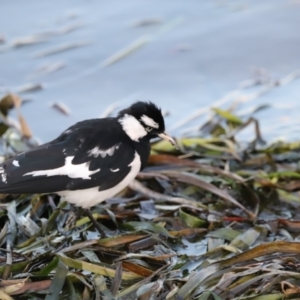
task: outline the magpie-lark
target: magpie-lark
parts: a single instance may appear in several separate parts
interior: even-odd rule
[[[54,140],[9,159],[0,165],[0,193],[24,194],[29,193],[56,193],[71,203],[84,208],[89,208],[115,195],[127,186],[136,176],[141,169],[146,165],[150,152],[150,139],[159,136],[175,145],[175,141],[165,133],[164,119],[160,109],[154,104],[150,102],[136,102],[126,109],[120,111],[117,117],[113,118],[93,119],[80,122],[70,127]]]

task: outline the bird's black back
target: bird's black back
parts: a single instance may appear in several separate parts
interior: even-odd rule
[[[54,140],[29,151],[20,154],[8,160],[0,165],[0,193],[44,193],[83,189],[99,186],[99,190],[104,190],[112,187],[126,177],[130,170],[130,163],[134,160],[135,150],[139,154],[141,161],[142,168],[146,165],[150,151],[149,138],[146,137],[137,142],[132,141],[123,130],[122,127],[116,118],[107,118],[105,119],[94,119],[80,122],[70,127]],[[34,176],[32,172],[51,170],[62,168],[66,163],[66,157],[73,157],[71,165],[81,165],[87,168],[89,172],[95,172],[88,177],[90,178],[71,177],[63,174],[50,176],[44,175]],[[93,149],[105,150],[114,148],[113,155],[105,155],[105,157],[91,154]],[[119,169],[118,173],[110,171]]]

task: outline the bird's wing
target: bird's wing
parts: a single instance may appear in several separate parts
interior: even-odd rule
[[[99,186],[99,190],[104,190],[112,187],[118,183],[127,176],[131,169],[130,163],[134,160],[135,154],[134,148],[128,140],[117,122],[112,119],[107,119],[103,124],[103,120],[99,119],[81,122],[71,127],[60,135],[57,139],[26,152],[20,154],[8,160],[0,165],[0,193],[43,193],[82,189]]]

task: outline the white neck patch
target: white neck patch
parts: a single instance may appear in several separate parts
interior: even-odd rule
[[[147,135],[147,132],[140,122],[134,117],[130,115],[126,114],[119,120],[119,122],[122,126],[123,129],[128,136],[133,140],[137,142],[139,141],[139,139]]]
[[[141,119],[145,125],[149,126],[153,128],[157,128],[157,129],[159,128],[159,124],[157,123],[151,118],[145,115],[143,115],[142,114]]]

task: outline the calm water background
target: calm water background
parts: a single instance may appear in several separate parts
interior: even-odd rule
[[[54,138],[63,130],[74,123],[83,119],[99,117],[108,106],[115,103],[123,107],[138,99],[151,100],[170,112],[167,122],[169,129],[200,108],[214,103],[239,86],[241,82],[257,76],[257,69],[264,69],[263,76],[278,79],[300,69],[300,1],[268,0],[260,1],[164,0],[117,0],[87,1],[65,0],[43,1],[37,0],[23,1],[0,1],[0,36],[5,40],[0,46],[0,95],[8,91],[15,92],[26,83],[43,83],[44,90],[21,94],[23,98],[33,100],[22,107],[22,111],[34,134],[44,142]],[[262,96],[239,105],[236,111],[241,112],[263,104],[270,104],[271,108],[261,111],[255,115],[261,122],[263,134],[270,140],[280,137],[293,140],[298,139],[300,130],[300,78],[274,89]],[[133,52],[113,64],[106,65],[109,57],[133,44],[140,45]],[[86,45],[39,58],[43,51],[70,43],[77,43]],[[24,37],[36,38],[42,32],[43,41],[16,48],[14,43]],[[54,102],[62,102],[70,108],[70,116],[65,116],[49,106]],[[180,134],[186,128],[202,123],[209,113],[205,113],[202,118],[175,130],[172,134]],[[65,67],[47,74],[44,69],[57,65]],[[74,30],[64,34],[63,30],[74,26]],[[229,101],[221,107],[227,108],[233,103]],[[255,87],[245,92],[256,92]]]

